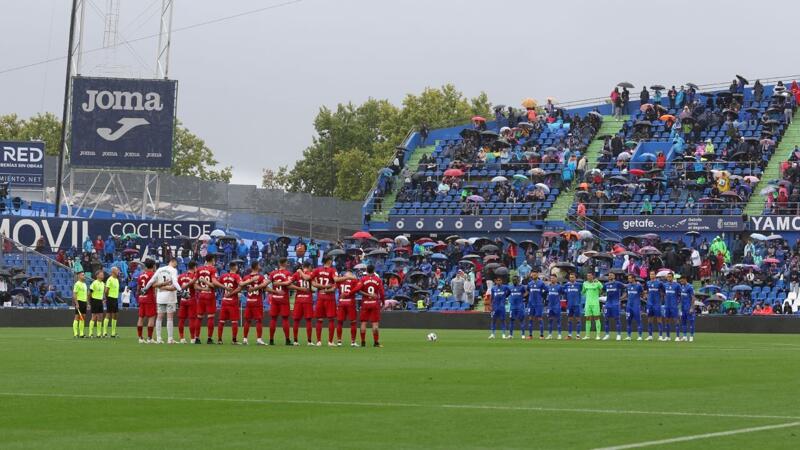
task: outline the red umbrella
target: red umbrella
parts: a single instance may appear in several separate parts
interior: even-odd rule
[[[429,242],[433,242],[433,240],[431,238],[427,237],[423,237],[419,239],[414,242],[418,244],[423,244]]]
[[[486,120],[486,119],[480,116],[475,116],[470,120],[480,122],[485,122]]]
[[[379,243],[384,244],[390,244],[394,243],[393,239],[389,238],[384,238],[379,240]]]
[[[778,264],[779,262],[779,260],[775,258],[767,258],[762,261],[762,262],[768,264]]]
[[[437,251],[441,251],[446,249],[447,248],[447,244],[441,241],[438,241],[435,246],[432,247],[432,250]]]
[[[374,237],[367,231],[358,231],[352,235],[352,238],[357,239],[368,239]]]
[[[628,172],[631,174],[638,177],[644,175],[646,172],[644,170],[640,169],[632,169]]]
[[[542,233],[542,237],[547,238],[559,237],[559,233],[551,231],[547,231]]]
[[[454,168],[452,168],[445,171],[444,172],[444,176],[453,177],[459,177],[463,175],[464,174],[462,170]]]

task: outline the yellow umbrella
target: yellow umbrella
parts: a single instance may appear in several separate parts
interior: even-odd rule
[[[537,104],[536,100],[532,98],[525,98],[522,102],[522,106],[527,109],[531,109],[536,108]]]

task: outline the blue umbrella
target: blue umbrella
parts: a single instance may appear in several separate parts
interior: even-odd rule
[[[718,291],[722,289],[718,286],[714,285],[706,285],[700,288],[699,291]]]
[[[383,168],[378,171],[379,175],[390,176],[393,174],[392,170],[388,168]]]
[[[655,161],[657,156],[651,153],[642,153],[644,154],[640,155],[640,159],[645,160]]]
[[[439,245],[435,242],[426,242],[422,244],[422,246],[428,248],[433,247],[437,245]]]
[[[431,255],[431,259],[440,260],[446,260],[448,259],[446,255],[440,253],[436,253]]]
[[[747,285],[745,285],[741,284],[743,285],[738,285],[734,286],[732,290],[736,292],[737,291],[752,291],[752,287]]]

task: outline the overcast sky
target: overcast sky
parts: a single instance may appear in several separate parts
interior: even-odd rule
[[[312,140],[312,121],[320,105],[335,106],[337,102],[360,102],[372,96],[399,103],[405,94],[452,82],[469,97],[485,90],[494,103],[518,105],[521,98],[553,96],[561,101],[603,96],[618,82],[678,84],[690,81],[698,84],[729,81],[737,72],[749,78],[789,75],[800,72],[793,46],[796,1],[761,0],[757,4],[739,5],[724,1],[675,0],[668,2],[632,0],[601,1],[411,0],[303,0],[293,4],[173,34],[170,77],[179,80],[178,116],[188,128],[205,139],[223,165],[233,165],[233,183],[258,184],[262,168],[293,163]],[[2,0],[3,36],[0,71],[66,54],[70,0]],[[0,74],[0,114],[15,112],[25,118],[41,111],[61,112],[65,61]],[[82,73],[88,75],[154,76],[157,38],[85,55]],[[175,0],[174,29],[275,4],[282,0]],[[160,0],[121,0],[120,39],[127,40],[157,33]],[[85,49],[102,47],[105,0],[87,0]]]

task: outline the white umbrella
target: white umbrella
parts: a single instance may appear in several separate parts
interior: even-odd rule
[[[750,183],[757,183],[760,181],[758,177],[750,175],[744,177],[744,180]]]
[[[201,241],[210,241],[211,237],[207,234],[201,234],[197,239]]]
[[[225,235],[225,233],[223,230],[217,229],[213,231],[210,234],[211,237],[221,237]]]
[[[398,235],[394,240],[397,246],[405,246],[409,244],[409,241],[407,237],[403,235]]]
[[[527,172],[531,175],[542,175],[544,174],[544,170],[540,168],[534,168],[530,170]]]
[[[762,234],[758,233],[752,233],[750,236],[750,238],[761,241],[767,240],[767,237]]]
[[[578,232],[579,237],[582,239],[590,239],[594,237],[594,236],[591,231],[586,230],[582,230]]]
[[[360,263],[353,267],[353,269],[358,270],[364,270],[367,268],[366,264],[362,263]]]
[[[617,160],[626,161],[630,160],[631,156],[632,155],[628,152],[622,152],[617,156]]]
[[[760,190],[760,194],[763,195],[768,195],[776,191],[774,186],[768,186]]]
[[[544,194],[548,194],[550,193],[550,189],[546,184],[542,183],[538,183],[534,186],[538,189],[540,189],[546,193]]]
[[[658,277],[665,277],[672,273],[672,271],[668,269],[662,269],[664,270],[659,270],[657,274],[655,275]]]
[[[492,177],[491,181],[496,183],[499,182],[504,182],[508,181],[506,177],[502,176],[497,176],[493,178]]]
[[[461,239],[457,239],[455,242],[458,244],[464,245],[468,243],[468,240],[463,238],[459,238]]]

